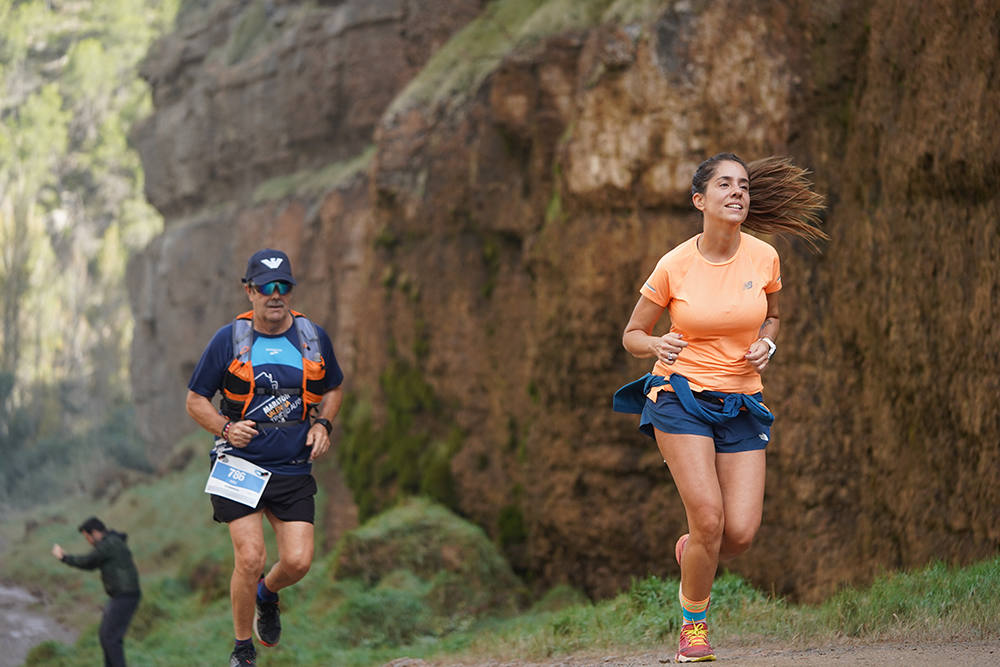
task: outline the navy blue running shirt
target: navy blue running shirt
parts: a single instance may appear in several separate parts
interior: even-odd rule
[[[253,397],[244,417],[259,423],[289,422],[293,425],[276,428],[258,428],[258,433],[245,448],[231,448],[234,454],[274,473],[283,474],[307,474],[311,472],[309,458],[311,451],[304,443],[311,423],[302,421],[304,405],[301,396],[284,394],[277,395],[261,394]],[[293,324],[284,334],[273,336],[254,331],[251,355],[255,385],[277,388],[302,387],[303,366],[297,329]],[[218,330],[205,350],[187,386],[190,390],[212,400],[221,389],[226,370],[233,359],[232,338],[232,322]],[[323,329],[315,326],[325,366],[323,392],[336,388],[343,382],[343,374],[336,359],[330,339]]]

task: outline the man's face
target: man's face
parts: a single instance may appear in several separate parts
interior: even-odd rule
[[[94,545],[99,541],[101,534],[100,532],[83,531],[83,535],[89,544]]]
[[[248,284],[245,288],[252,306],[255,320],[262,324],[276,326],[286,322],[290,314],[291,286],[287,282],[277,286],[273,282],[260,286]],[[287,292],[282,295],[281,291],[287,288]]]

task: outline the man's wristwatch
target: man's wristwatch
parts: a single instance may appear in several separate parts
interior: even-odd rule
[[[773,356],[775,352],[777,347],[773,340],[768,337],[763,337],[758,340],[765,342],[769,346],[768,356],[768,360]]]
[[[332,431],[332,423],[328,420],[324,418],[320,417],[313,420],[313,424],[320,424],[326,429],[328,437]]]

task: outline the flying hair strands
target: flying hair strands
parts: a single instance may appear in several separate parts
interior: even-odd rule
[[[751,162],[746,165],[750,186],[750,207],[743,226],[754,232],[770,234],[791,234],[802,238],[815,251],[819,251],[817,241],[830,239],[820,227],[821,213],[825,206],[825,198],[812,190],[812,184],[808,178],[808,171],[794,165],[789,158],[772,156]]]

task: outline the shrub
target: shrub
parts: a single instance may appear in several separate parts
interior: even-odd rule
[[[330,576],[339,582],[358,581],[362,592],[348,592],[346,605],[362,612],[373,598],[396,605],[393,609],[401,611],[405,601],[418,600],[421,612],[410,610],[413,616],[412,633],[427,632],[439,635],[467,627],[472,620],[480,617],[515,612],[523,595],[523,586],[497,549],[480,528],[460,518],[445,508],[425,499],[412,499],[372,520],[341,538],[330,566]],[[365,641],[391,641],[386,638],[368,634]],[[376,590],[382,592],[370,599]]]

